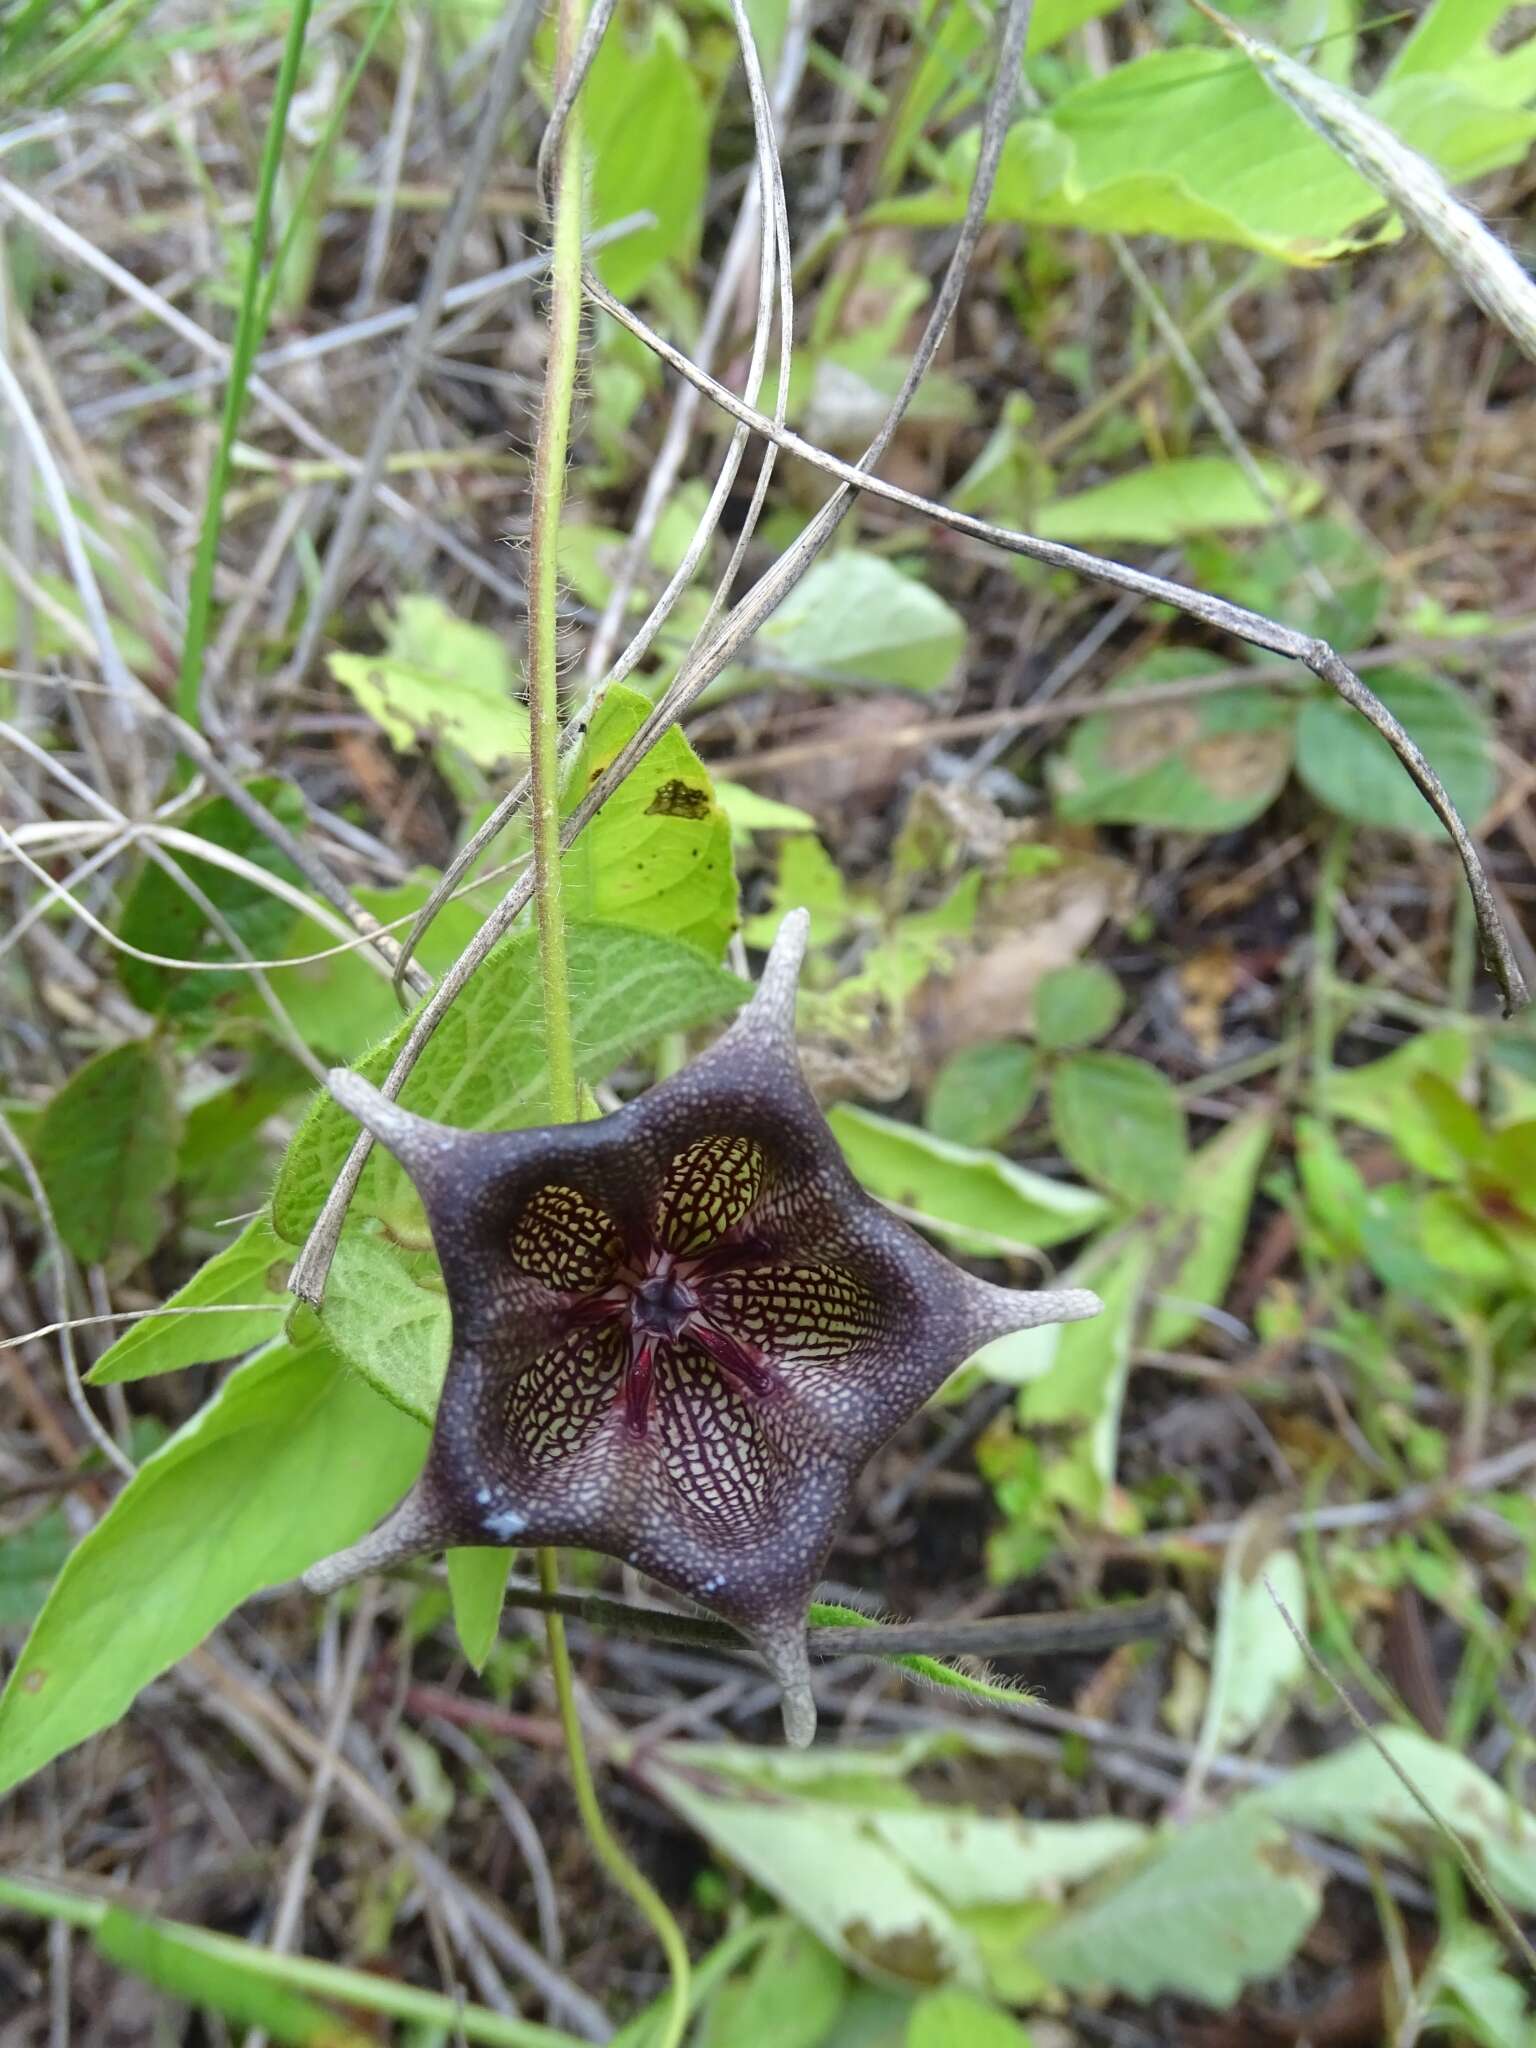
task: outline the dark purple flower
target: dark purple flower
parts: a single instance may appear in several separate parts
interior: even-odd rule
[[[795,989],[809,921],[798,911],[785,919],[754,998],[709,1052],[620,1111],[593,1122],[489,1134],[447,1128],[406,1112],[353,1073],[333,1073],[332,1091],[403,1164],[425,1202],[453,1314],[453,1345],[426,1465],[415,1487],[380,1529],[305,1575],[315,1591],[439,1547],[492,1543],[584,1546],[625,1560],[740,1628],[783,1688],[788,1739],[804,1744],[815,1731],[804,1627],[806,1608],[861,1467],[973,1351],[1003,1334],[1096,1312],[1090,1292],[1014,1293],[965,1274],[872,1200],[855,1181],[799,1070],[794,1038]]]

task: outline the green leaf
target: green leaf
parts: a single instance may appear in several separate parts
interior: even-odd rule
[[[1007,138],[989,216],[1116,232],[1229,242],[1296,264],[1316,265],[1401,229],[1372,227],[1384,212],[1383,198],[1305,120],[1273,96],[1251,66],[1234,64],[1226,50],[1193,47],[1160,51],[1119,66],[1064,93],[1046,114],[1017,122]],[[1451,70],[1430,57],[1412,71],[1388,80],[1367,105],[1401,140],[1430,157],[1451,178],[1466,178],[1522,157],[1536,122],[1524,105],[1533,88],[1530,51],[1517,49],[1501,61],[1486,50],[1487,16],[1476,25],[1485,50]],[[933,225],[960,219],[975,162],[978,135],[972,126],[942,154],[939,182],[917,195],[883,201],[867,218]]]
[[[932,692],[949,682],[965,648],[966,626],[959,614],[922,582],[903,573],[883,557],[851,549],[819,560],[756,636],[760,659],[813,683],[848,682]]]
[[[815,832],[815,821],[811,814],[797,807],[765,796],[744,784],[718,777],[715,781],[715,798],[728,818],[734,838],[744,839],[757,832],[784,831],[803,834]]]
[[[1453,1087],[1464,1079],[1471,1053],[1471,1035],[1463,1028],[1451,1027],[1417,1034],[1385,1057],[1353,1069],[1330,1068],[1323,1078],[1323,1105],[1327,1113],[1389,1136],[1402,1157],[1425,1173],[1447,1180],[1459,1179],[1465,1162],[1446,1141],[1418,1088],[1420,1076],[1433,1073]]]
[[[118,1719],[142,1687],[194,1647],[251,1592],[290,1580],[316,1560],[356,1539],[410,1484],[425,1452],[426,1432],[382,1402],[321,1346],[278,1342],[235,1371],[216,1396],[151,1457],[68,1558],[0,1699],[0,1793],[63,1751]]]
[[[648,15],[638,37],[625,22],[603,39],[583,90],[582,109],[589,168],[586,181],[588,224],[594,230],[641,210],[653,213],[656,224],[625,236],[596,255],[595,266],[604,283],[622,300],[634,297],[666,261],[688,264],[697,250],[706,188],[709,115],[675,15]]]
[[[1291,766],[1295,709],[1282,695],[1241,687],[1180,699],[1170,690],[1169,702],[1119,710],[1113,707],[1116,692],[1196,679],[1222,666],[1212,655],[1164,648],[1119,677],[1105,699],[1110,708],[1080,721],[1051,766],[1053,797],[1058,815],[1071,822],[1137,824],[1184,832],[1213,833],[1233,830],[1259,816],[1280,793]]]
[[[69,1552],[72,1538],[63,1508],[54,1506],[23,1528],[0,1537],[0,1629],[30,1622],[43,1604],[47,1591]]]
[[[1136,1205],[1162,1205],[1177,1197],[1189,1151],[1185,1114],[1171,1083],[1147,1062],[1122,1054],[1084,1052],[1062,1060],[1052,1076],[1050,1095],[1052,1127],[1065,1155],[1089,1180]]]
[[[1100,1315],[1075,1324],[1047,1327],[1051,1335],[1036,1330],[1006,1341],[1021,1346],[1036,1339],[1036,1349],[1050,1360],[1046,1370],[1026,1380],[1018,1399],[1018,1417],[1024,1427],[1075,1425],[1073,1436],[1056,1448],[1045,1472],[1049,1496],[1087,1520],[1101,1520],[1114,1485],[1118,1454],[1119,1426],[1132,1348],[1142,1310],[1151,1254],[1150,1241],[1138,1232],[1111,1249],[1097,1246],[1073,1268],[1073,1280],[1093,1285],[1104,1303]]]
[[[1028,1950],[1029,1960],[1062,1989],[1086,1992],[1116,1991],[1144,2002],[1164,1993],[1179,1993],[1220,2009],[1234,2004],[1247,1982],[1273,1974],[1289,1960],[1318,1912],[1321,1899],[1320,1874],[1292,1849],[1284,1830],[1256,1811],[1237,1811],[1167,1833],[1128,1876],[1108,1883],[1094,1896],[1070,1907]]]
[[[1242,1536],[1227,1548],[1218,1594],[1216,1633],[1212,1654],[1210,1682],[1200,1743],[1201,1754],[1228,1749],[1252,1736],[1303,1679],[1306,1660],[1272,1594],[1301,1629],[1306,1630],[1307,1592],[1305,1573],[1298,1554],[1290,1549],[1267,1550],[1271,1533],[1261,1509],[1251,1516]]]
[[[1400,47],[1388,71],[1386,81],[1396,89],[1413,77],[1438,82],[1452,77],[1490,104],[1519,107],[1536,92],[1536,45],[1528,38],[1501,52],[1493,49],[1493,33],[1505,17],[1515,12],[1517,0],[1433,0]]]
[[[1088,1880],[1120,1857],[1140,1849],[1145,1832],[1139,1823],[1109,1816],[1062,1822],[983,1816],[948,1806],[906,1805],[874,1812],[867,1826],[952,1907],[964,1910],[1011,1904],[1027,1898],[1057,1896],[1062,1889]]]
[[[1290,1770],[1273,1785],[1246,1796],[1243,1805],[1300,1827],[1374,1851],[1399,1855],[1406,1845],[1422,1855],[1444,1848],[1441,1836],[1374,1744],[1362,1739],[1323,1759]],[[1462,1753],[1411,1728],[1391,1727],[1378,1730],[1378,1741],[1439,1816],[1475,1851],[1496,1891],[1518,1911],[1536,1911],[1536,1819]]]
[[[32,1152],[62,1238],[78,1258],[94,1264],[118,1248],[147,1256],[165,1228],[160,1199],[175,1182],[179,1120],[170,1076],[163,1052],[151,1041],[130,1041],[95,1056],[79,1068],[48,1102],[36,1131]]]
[[[327,657],[330,671],[400,752],[446,740],[486,771],[526,758],[529,743],[526,708],[517,701],[518,685],[507,640],[500,634],[457,618],[440,600],[423,594],[399,598],[384,649],[375,655],[336,652]]]
[[[1135,543],[1163,546],[1192,536],[1267,527],[1309,511],[1321,497],[1321,486],[1305,473],[1271,458],[1255,457],[1255,467],[1268,493],[1259,491],[1244,468],[1229,457],[1193,456],[1145,465],[1111,481],[1040,505],[1031,524],[1042,538],[1074,544]]]
[[[998,1143],[1023,1120],[1036,1091],[1038,1062],[1032,1047],[1013,1041],[990,1041],[968,1046],[950,1057],[936,1075],[925,1109],[925,1125],[937,1136],[968,1147],[985,1147]]]
[[[1124,992],[1116,976],[1104,965],[1088,961],[1056,969],[1042,977],[1034,996],[1034,1036],[1041,1047],[1052,1051],[1085,1047],[1106,1036],[1119,1020],[1125,1006]]]
[[[925,130],[938,118],[948,118],[979,100],[989,33],[989,21],[969,7],[951,6],[945,9],[924,8],[924,54],[912,73],[901,100],[889,117],[880,164],[878,189],[882,194],[896,189]],[[1051,48],[1084,23],[1110,11],[1120,0],[1038,0],[1030,15],[1025,52],[1032,57]]]
[[[821,2048],[846,2001],[847,1979],[839,1959],[795,1922],[785,1921],[761,1947],[748,1973],[726,1984],[712,2002],[696,2048]]]
[[[792,909],[804,908],[810,913],[812,946],[832,945],[852,925],[854,913],[841,872],[821,842],[812,832],[788,836],[780,843],[769,911],[748,920],[743,933],[749,944],[769,946],[783,916]]]
[[[1308,1214],[1334,1242],[1331,1248],[1355,1255],[1361,1250],[1362,1228],[1370,1192],[1362,1174],[1337,1140],[1332,1127],[1319,1119],[1299,1115],[1295,1120],[1293,1134],[1297,1172]]]
[[[1114,10],[1120,0],[1038,0],[1031,13],[1026,49],[1027,55],[1036,55],[1053,47],[1077,28]],[[967,14],[969,10],[955,9],[956,13]]]
[[[1487,1929],[1465,1920],[1447,1932],[1430,1966],[1432,1980],[1456,2000],[1455,2022],[1469,2030],[1481,2048],[1530,2048],[1533,2036],[1530,2012],[1520,1985],[1502,1968],[1504,1952],[1498,1939]]]
[[[1530,119],[1467,103],[1471,95],[1448,104],[1435,91],[1435,82],[1419,78],[1389,82],[1369,108],[1346,87],[1318,75],[1283,51],[1223,19],[1218,23],[1230,41],[1243,50],[1271,90],[1331,143],[1342,159],[1354,166],[1410,226],[1426,237],[1472,297],[1493,314],[1528,354],[1536,347],[1536,295],[1507,246],[1487,231],[1471,209],[1457,208],[1448,184],[1424,152],[1456,164],[1464,175],[1496,164],[1509,140],[1522,141],[1531,132]],[[1468,141],[1469,117],[1497,134]],[[1419,149],[1409,148],[1395,128],[1418,128]]]
[[[1007,139],[989,217],[1238,244],[1292,263],[1319,264],[1358,244],[1351,231],[1381,209],[1378,195],[1296,116],[1273,98],[1248,67],[1235,65],[1226,51],[1190,48],[1162,51],[1122,65],[1063,94],[1045,116],[1016,122]],[[932,225],[958,219],[975,160],[976,137],[962,135],[943,155],[943,183],[926,192],[874,208],[874,218]]]
[[[701,1744],[668,1744],[651,1766],[661,1794],[722,1854],[730,1858],[854,1969],[892,1984],[925,1987],[955,1977],[980,1989],[985,1980],[982,1952],[966,1920],[970,1910],[994,1902],[1053,1897],[1132,1851],[1144,1837],[1137,1823],[1108,1819],[1060,1824],[979,1814],[963,1806],[924,1806],[903,1780],[946,1738],[921,1737],[889,1749],[800,1754]]]
[[[1507,1244],[1477,1203],[1458,1191],[1443,1188],[1426,1195],[1418,1206],[1419,1243],[1427,1260],[1479,1288],[1500,1288],[1512,1284],[1515,1274]],[[1428,1284],[1419,1290],[1426,1299],[1434,1300],[1439,1292],[1430,1275]]]
[[[843,1801],[823,1807],[782,1795],[768,1798],[708,1777],[684,1749],[678,1760],[684,1769],[651,1770],[663,1795],[709,1843],[773,1896],[854,1969],[899,1986],[929,1985],[954,1974],[979,1983],[982,1963],[975,1942],[946,1904],[878,1838],[854,1821]]]
[[[1387,597],[1384,551],[1351,523],[1321,513],[1263,535],[1244,537],[1231,545],[1215,538],[1192,541],[1187,549],[1188,579],[1211,593],[1275,617],[1295,621],[1299,629],[1318,635],[1336,646],[1361,647],[1373,642]],[[1314,580],[1321,574],[1327,589],[1321,595]]]
[[[164,1309],[131,1326],[112,1344],[86,1376],[94,1384],[128,1381],[193,1365],[221,1361],[257,1347],[276,1336],[292,1303],[286,1289],[292,1249],[277,1236],[265,1211],[253,1219],[233,1242],[209,1259],[164,1305]],[[225,1304],[252,1304],[238,1312]],[[216,1311],[203,1314],[182,1313],[194,1309]]]
[[[1035,1173],[997,1154],[951,1142],[919,1129],[844,1103],[829,1111],[829,1121],[854,1172],[873,1195],[916,1213],[956,1250],[976,1256],[994,1256],[1008,1248],[1045,1247],[1086,1234],[1109,1214],[1109,1204],[1093,1191]]]
[[[498,1635],[506,1585],[515,1553],[509,1548],[467,1547],[449,1549],[446,1560],[455,1632],[466,1660],[477,1674],[482,1671]]]
[[[117,928],[120,938],[145,951],[197,961],[220,961],[234,958],[224,938],[176,881],[157,864],[145,863],[127,899]],[[279,955],[296,915],[293,905],[272,895],[260,885],[177,849],[174,861],[220,913],[255,959]],[[237,966],[227,975],[201,971],[182,973],[116,952],[119,977],[133,1002],[150,1013],[193,1018],[210,1009],[219,998],[248,984]],[[226,797],[218,796],[195,808],[182,822],[183,829],[292,884],[302,879],[287,857]],[[296,788],[273,779],[249,782],[247,790],[291,830],[302,832],[306,815]]]
[[[262,1018],[248,1044],[243,1042],[240,1066],[211,1075],[205,1067],[195,1071],[183,1088],[184,1123],[178,1152],[179,1218],[183,1232],[223,1232],[227,1216],[250,1213],[265,1198],[280,1149],[267,1128],[274,1119],[283,1119],[306,1098],[313,1078],[287,1045],[268,1035],[269,1017]],[[246,1034],[231,1031],[230,1037],[240,1043]]]
[[[333,953],[338,942],[333,932],[303,917],[290,933],[284,953],[292,958],[319,951],[327,958],[285,968],[277,985],[295,1028],[313,1049],[336,1062],[349,1063],[398,1026],[401,1011],[387,971],[382,974],[361,947]],[[472,900],[451,898],[439,908],[414,957],[439,977],[467,946],[482,922]],[[359,903],[399,938],[403,934],[396,921],[420,909],[440,877],[436,870],[418,870],[409,880],[390,889],[357,888],[354,893]]]
[[[686,940],[718,962],[736,925],[737,901],[729,822],[715,796],[709,775],[680,731],[673,727],[637,764],[563,859],[566,912],[574,920],[608,922]],[[565,780],[562,812],[567,814],[643,723],[653,706],[639,691],[611,685],[596,709]]]
[[[1031,2037],[1003,2010],[960,1989],[950,1988],[926,1996],[913,2005],[904,2048],[1031,2048]]]
[[[342,1232],[319,1315],[322,1328],[338,1356],[382,1397],[426,1427],[432,1424],[446,1368],[452,1321],[434,1256],[426,1250],[408,1252],[355,1223]]]
[[[470,1129],[510,1128],[538,1122],[547,1114],[536,937],[522,932],[498,946],[453,1005],[418,1062],[400,1097],[406,1107]],[[671,1032],[691,1030],[724,1014],[741,1002],[744,986],[685,943],[617,926],[573,924],[569,933],[573,1023],[579,1072],[588,1080],[599,1080],[626,1056]],[[326,1096],[317,1096],[292,1141],[274,1193],[274,1225],[289,1243],[301,1245],[357,1133],[356,1122]],[[402,1225],[414,1244],[427,1242],[419,1205],[395,1163],[376,1150],[364,1174],[353,1214],[385,1216]],[[409,1028],[404,1025],[359,1063],[359,1071],[377,1083],[385,1076]]]
[[[1332,694],[1311,698],[1303,707],[1297,728],[1296,766],[1300,778],[1320,801],[1354,823],[1429,837],[1442,836],[1445,831],[1386,741],[1352,708]],[[1422,749],[1469,828],[1474,830],[1494,797],[1493,736],[1485,714],[1459,688],[1427,673],[1401,668],[1377,671],[1371,675],[1372,689]]]
[[[1177,1256],[1177,1268],[1162,1282],[1160,1302],[1149,1318],[1144,1341],[1152,1348],[1177,1349],[1202,1324],[1202,1309],[1221,1307],[1245,1239],[1258,1174],[1270,1144],[1273,1115],[1259,1110],[1235,1120],[1193,1156],[1155,1240],[1159,1254]]]

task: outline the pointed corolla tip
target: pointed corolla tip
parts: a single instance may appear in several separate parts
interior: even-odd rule
[[[302,1584],[311,1593],[328,1594],[371,1572],[388,1569],[423,1553],[432,1546],[432,1535],[416,1497],[410,1494],[382,1524],[351,1546],[311,1565],[302,1575]]]
[[[1088,1289],[1070,1289],[1045,1293],[1038,1297],[1042,1304],[1048,1306],[1049,1312],[1043,1319],[1054,1323],[1068,1323],[1092,1318],[1102,1312],[1103,1304],[1099,1296]]]
[[[762,1629],[753,1635],[754,1646],[780,1689],[782,1719],[786,1742],[793,1748],[809,1748],[817,1730],[817,1710],[812,1688],[805,1624],[790,1622]]]
[[[809,910],[801,908],[787,912],[779,927],[751,1002],[742,1014],[760,1026],[765,1026],[777,1037],[793,1040],[799,975],[811,930]]]
[[[1073,1322],[1093,1317],[1101,1311],[1102,1303],[1097,1295],[1086,1289],[1042,1290],[1018,1290],[1005,1288],[965,1275],[963,1281],[973,1333],[979,1345],[1007,1336],[1046,1326]]]

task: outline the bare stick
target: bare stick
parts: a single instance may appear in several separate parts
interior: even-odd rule
[[[1177,1626],[1177,1607],[1172,1599],[1156,1599],[1100,1612],[1003,1616],[971,1621],[873,1622],[867,1625],[812,1623],[807,1636],[812,1653],[823,1656],[901,1657],[909,1655],[1003,1657],[1066,1655],[1112,1648],[1128,1642],[1167,1639]],[[593,1594],[550,1592],[521,1579],[509,1581],[505,1597],[508,1606],[545,1612],[553,1611],[596,1628],[699,1647],[748,1650],[747,1641],[724,1622]]]

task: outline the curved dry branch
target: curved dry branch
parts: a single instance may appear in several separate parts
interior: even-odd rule
[[[1506,1017],[1526,1006],[1531,999],[1497,908],[1478,849],[1438,776],[1406,730],[1328,643],[1251,610],[1090,552],[997,526],[891,484],[833,456],[761,414],[753,415],[737,396],[710,377],[589,276],[586,287],[594,300],[726,412],[851,488],[869,492],[948,529],[1012,553],[1103,582],[1146,599],[1162,603],[1245,642],[1302,663],[1371,723],[1393,750],[1448,833],[1461,860],[1474,905],[1485,965],[1500,987]]]

